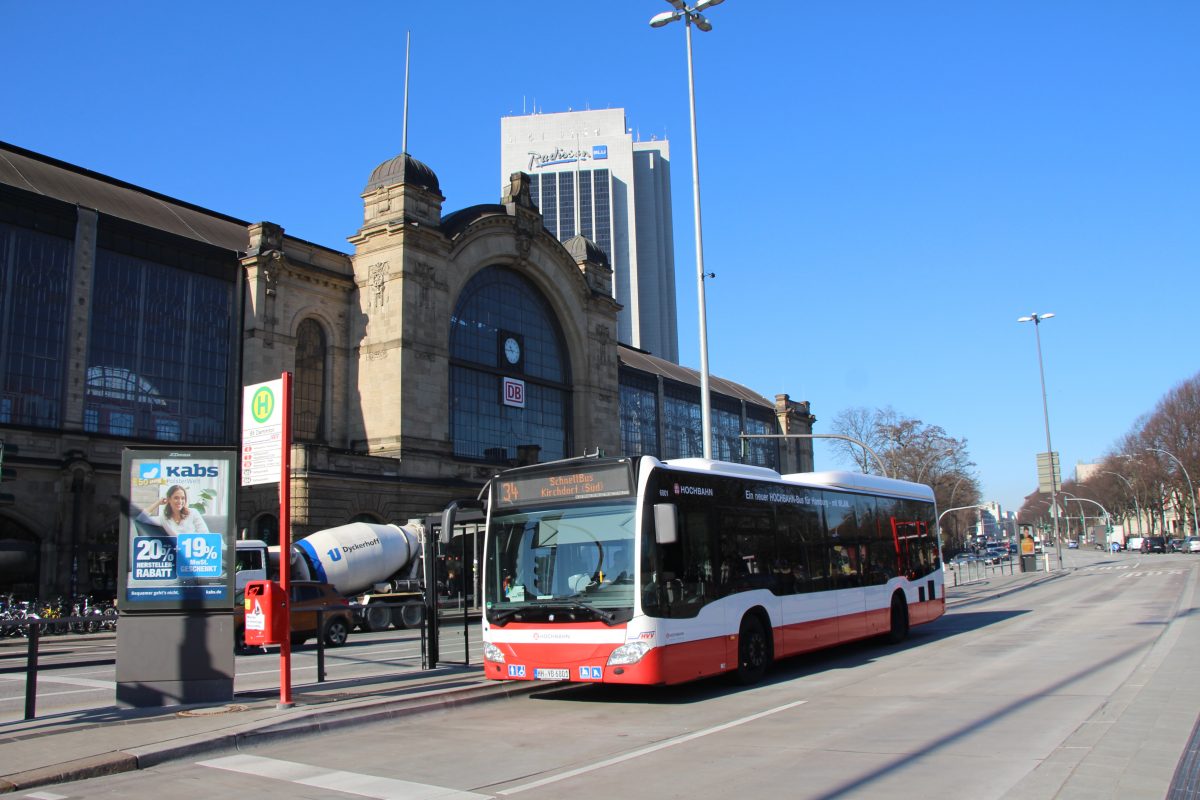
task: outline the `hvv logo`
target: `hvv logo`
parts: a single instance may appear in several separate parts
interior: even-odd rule
[[[140,480],[154,480],[161,477],[161,464],[158,462],[145,462],[139,465],[139,471],[138,475]]]

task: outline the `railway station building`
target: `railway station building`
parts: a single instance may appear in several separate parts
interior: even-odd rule
[[[242,387],[293,373],[291,512],[293,537],[352,521],[401,522],[439,510],[452,499],[475,496],[490,477],[505,467],[591,453],[680,457],[701,454],[698,373],[621,342],[612,271],[605,251],[580,234],[561,241],[546,228],[525,172],[514,172],[495,201],[447,212],[435,172],[405,153],[370,170],[361,194],[363,221],[343,253],[291,235],[279,223],[243,221],[18,147],[0,143],[0,441],[4,445],[0,491],[0,592],[29,597],[115,594],[121,457],[126,446],[239,446]],[[712,377],[713,456],[792,472],[812,469],[811,440],[752,439],[743,456],[741,433],[812,433],[809,404],[780,393],[770,400],[732,381]],[[278,487],[270,485],[240,489],[236,515],[239,535],[277,541]]]

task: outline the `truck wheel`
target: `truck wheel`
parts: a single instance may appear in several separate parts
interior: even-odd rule
[[[329,620],[325,626],[323,637],[326,645],[330,647],[338,647],[343,645],[347,641],[349,633],[349,626],[346,620],[340,617]]]
[[[368,605],[363,613],[364,626],[369,632],[374,632],[386,630],[390,625],[392,616],[391,609],[382,606],[372,605]]]
[[[397,628],[410,629],[418,628],[423,624],[425,617],[425,609],[423,605],[418,603],[408,603],[394,610],[393,621]]]

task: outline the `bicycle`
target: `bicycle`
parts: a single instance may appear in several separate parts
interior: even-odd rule
[[[117,608],[113,605],[106,605],[102,611],[102,616],[101,629],[107,631],[115,631],[117,627],[118,613]]]
[[[42,630],[46,634],[60,635],[69,632],[70,624],[64,620],[62,610],[63,602],[61,597],[55,602],[49,602],[40,606],[39,613],[35,616],[44,622]]]
[[[72,607],[71,617],[72,615],[71,629],[77,633],[94,633],[101,629],[103,612],[95,606],[90,595],[76,600]]]

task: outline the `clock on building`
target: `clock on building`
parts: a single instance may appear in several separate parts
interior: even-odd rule
[[[523,338],[518,334],[501,330],[498,334],[499,353],[501,366],[516,369],[522,368],[524,355]]]

